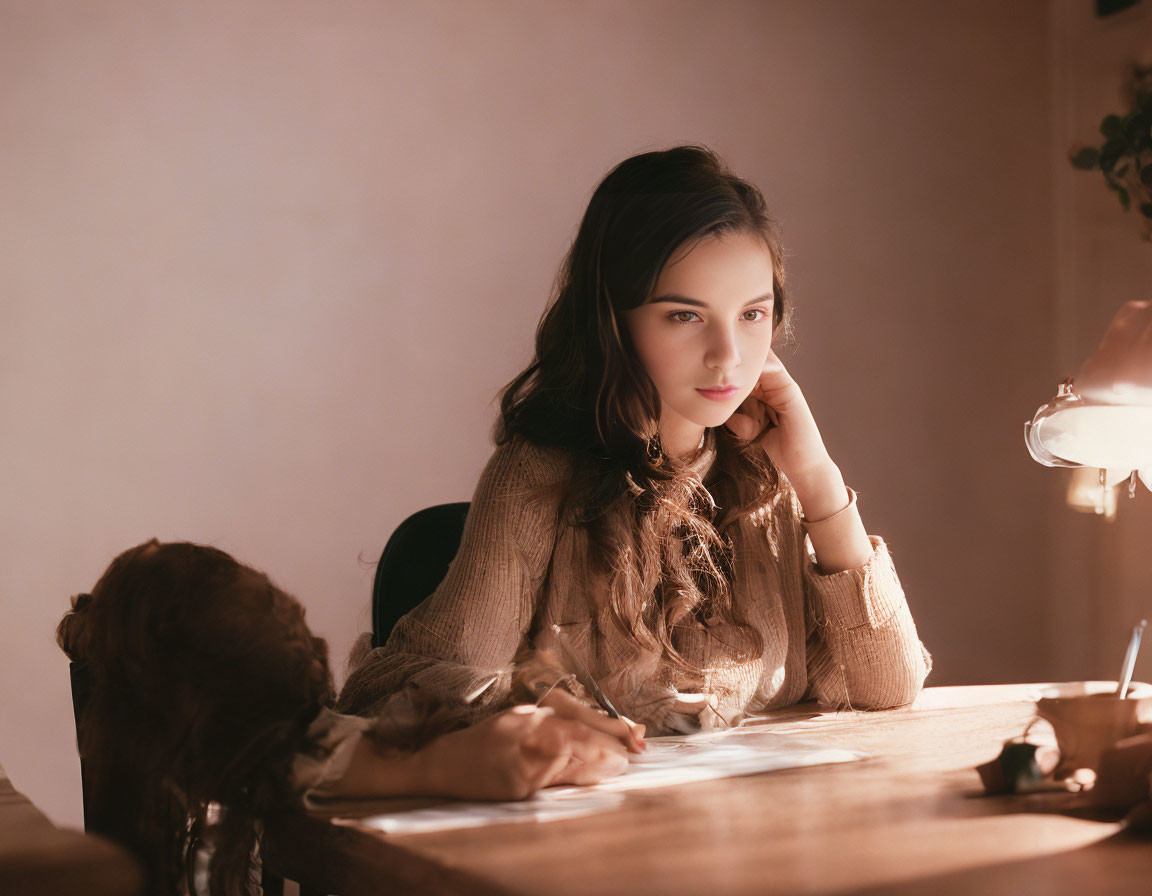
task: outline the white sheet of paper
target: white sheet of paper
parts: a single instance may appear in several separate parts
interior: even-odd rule
[[[451,802],[432,807],[380,814],[357,819],[356,824],[386,833],[417,833],[519,821],[551,821],[616,809],[624,800],[623,791],[718,779],[798,767],[847,762],[865,758],[863,753],[811,743],[778,734],[742,730],[693,735],[648,738],[648,750],[643,754],[631,756],[627,773],[588,787],[562,786],[540,791],[529,800],[510,802]]]

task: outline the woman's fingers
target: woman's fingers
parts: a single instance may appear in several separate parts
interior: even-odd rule
[[[769,420],[774,428],[780,426],[780,411],[786,409],[794,391],[798,391],[794,381],[778,357],[770,351],[757,381],[748,397],[725,423],[728,429],[740,439],[751,440],[762,431]]]
[[[618,739],[576,721],[560,719],[554,719],[549,726],[561,730],[571,751],[569,760],[564,768],[558,770],[551,783],[563,783],[584,785],[597,783],[605,778],[623,773],[628,767],[627,753]]]
[[[474,726],[479,736],[473,741],[470,759],[459,763],[459,769],[469,769],[468,778],[480,778],[474,785],[480,797],[499,799],[523,799],[553,782],[572,761],[572,741],[556,723],[561,721],[551,709],[526,704],[515,706]]]
[[[607,777],[622,773],[628,766],[626,750],[617,738],[591,728],[579,721],[564,719],[550,713],[541,717],[520,744],[519,766],[515,779],[521,782],[520,788],[530,793],[553,784],[593,784]]]
[[[749,406],[750,402],[756,403],[756,399],[750,398],[728,418],[724,425],[739,439],[748,440],[753,439],[763,426],[763,412]]]
[[[553,783],[590,784],[624,771],[628,763],[625,745],[616,731],[608,732],[577,719],[563,717],[550,708],[520,704],[468,728],[439,737],[421,751],[427,792],[476,799],[522,799]],[[622,723],[592,712],[598,722]]]
[[[573,759],[572,747],[569,739],[556,729],[556,723],[562,721],[553,716],[544,720],[521,742],[519,753],[520,777],[524,780],[528,795],[557,781]]]
[[[557,783],[580,784],[593,784],[607,777],[621,774],[628,766],[626,750],[617,738],[591,728],[578,721],[563,719],[554,716],[543,721],[535,731],[531,743],[525,746],[530,751],[552,760],[540,777],[540,787]]]
[[[541,705],[552,708],[560,717],[579,721],[593,729],[615,737],[631,752],[638,753],[647,748],[643,740],[645,728],[624,717],[613,719],[601,710],[582,701],[565,691],[554,689],[541,701]]]
[[[786,409],[788,403],[795,397],[794,393],[799,392],[797,384],[778,357],[770,351],[751,396],[767,406],[774,424],[779,425],[779,412]]]
[[[618,740],[629,752],[640,753],[648,748],[644,740],[645,726],[633,722],[629,719],[623,716],[613,719],[598,709],[591,707],[586,707],[576,719],[591,728],[612,736]]]

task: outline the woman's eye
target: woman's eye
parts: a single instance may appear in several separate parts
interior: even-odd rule
[[[689,323],[699,318],[695,312],[682,310],[674,312],[670,315],[670,319],[678,323]]]
[[[766,312],[762,309],[748,309],[742,313],[742,319],[746,321],[755,322],[761,320],[766,316]]]

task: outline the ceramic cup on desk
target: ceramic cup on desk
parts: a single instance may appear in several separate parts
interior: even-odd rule
[[[1146,721],[1152,717],[1152,685],[1134,682],[1129,688],[1127,697],[1123,700],[1116,694],[1117,682],[1078,682],[1056,686],[1044,692],[1036,702],[1037,715],[1052,724],[1060,754],[1060,762],[1053,774],[1057,780],[1067,777],[1079,769],[1098,770],[1101,753],[1122,739],[1152,728]]]

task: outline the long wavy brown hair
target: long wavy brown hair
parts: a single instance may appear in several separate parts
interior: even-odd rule
[[[78,595],[57,628],[57,642],[73,661],[87,668],[92,688],[77,729],[84,772],[86,814],[95,830],[127,847],[144,863],[150,894],[193,892],[192,867],[203,845],[212,843],[208,887],[213,896],[256,893],[253,862],[260,818],[292,801],[289,785],[292,757],[306,749],[306,727],[333,695],[325,642],[308,631],[300,604],[272,584],[267,577],[213,548],[185,543],[162,544],[153,540],[118,555],[90,593]]]
[[[504,388],[495,434],[498,445],[519,437],[536,444],[566,447],[576,460],[564,500],[568,522],[588,529],[592,563],[609,581],[606,610],[616,627],[643,648],[655,650],[684,672],[697,672],[676,651],[672,634],[678,626],[729,627],[741,635],[733,652],[743,657],[761,649],[760,638],[737,614],[731,600],[733,575],[731,531],[739,516],[763,504],[778,488],[778,476],[755,439],[742,441],[722,427],[713,432],[716,455],[706,485],[661,450],[655,431],[661,408],[659,394],[637,357],[623,315],[650,298],[663,266],[681,249],[705,238],[743,232],[758,235],[771,255],[774,269],[774,323],[779,329],[787,306],[781,237],[758,188],[733,174],[711,150],[698,146],[680,146],[630,157],[612,170],[595,190],[572,245],[558,272],[553,299],[538,324],[533,362]]]

